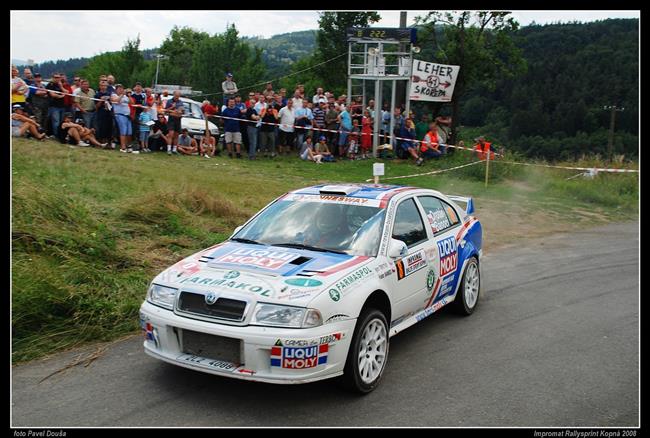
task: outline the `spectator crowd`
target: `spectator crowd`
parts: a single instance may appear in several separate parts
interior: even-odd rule
[[[222,152],[233,158],[241,158],[245,155],[253,161],[260,156],[269,157],[294,154],[302,159],[320,163],[348,159],[366,159],[372,156],[374,118],[379,117],[379,157],[412,159],[417,166],[427,159],[436,159],[454,150],[446,147],[451,123],[450,117],[430,117],[424,113],[416,123],[414,113],[406,114],[402,106],[391,110],[386,102],[379,109],[372,98],[364,108],[360,95],[349,103],[346,95],[337,96],[318,87],[312,95],[307,93],[303,85],[297,85],[290,96],[285,88],[275,91],[270,81],[262,90],[248,92],[247,99],[243,99],[232,74],[228,73],[222,84],[223,99],[213,103],[205,99],[200,108],[207,119],[223,131],[222,141],[212,135],[206,120],[205,129],[198,134],[182,126],[182,118],[192,113],[188,99],[182,100],[180,91],[155,93],[138,82],[130,88],[116,82],[114,75],[102,75],[91,85],[91,79],[75,76],[71,84],[64,73],[54,73],[46,84],[41,76],[25,67],[22,78],[16,66],[12,66],[12,135],[18,137],[26,136],[42,140],[53,138],[70,145],[120,150],[124,153],[143,153],[162,151],[170,155],[193,155],[209,158]],[[477,158],[484,159],[488,154],[494,159],[494,147],[480,137],[474,148]]]

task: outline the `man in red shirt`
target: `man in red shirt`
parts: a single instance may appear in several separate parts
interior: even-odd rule
[[[63,88],[63,92],[70,94],[64,96],[64,111],[69,112],[74,114],[74,96],[72,96],[74,90],[73,90],[72,86],[68,83],[67,78],[64,73],[61,78],[61,87]]]

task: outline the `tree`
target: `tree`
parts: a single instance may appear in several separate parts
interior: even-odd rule
[[[451,144],[455,143],[458,135],[457,128],[460,117],[460,102],[469,88],[481,85],[493,90],[496,85],[497,79],[514,76],[525,71],[526,65],[520,51],[512,41],[511,34],[518,29],[518,23],[511,17],[509,12],[489,11],[462,11],[458,12],[429,12],[425,17],[416,17],[416,23],[424,26],[419,38],[422,45],[432,44],[436,61],[461,67],[456,81],[452,105],[453,111]]]
[[[348,47],[346,30],[350,27],[365,27],[380,20],[380,15],[376,12],[319,12],[319,31],[316,38],[317,45],[316,58],[316,63],[333,60],[316,68],[323,86],[332,89],[336,92],[340,92],[346,88],[347,68],[347,53]]]

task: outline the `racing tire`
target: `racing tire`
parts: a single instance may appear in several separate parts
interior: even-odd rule
[[[364,309],[357,322],[354,334],[348,352],[346,363],[341,381],[345,388],[357,393],[366,394],[374,390],[379,384],[388,359],[389,341],[389,330],[385,315],[377,309]]]
[[[466,316],[472,315],[477,305],[480,294],[480,270],[477,258],[473,256],[468,260],[457,295],[453,303],[453,307],[456,313]]]

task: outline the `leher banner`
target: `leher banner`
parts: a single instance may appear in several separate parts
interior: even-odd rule
[[[409,100],[428,101],[438,101],[447,102],[451,101],[456,80],[461,66],[447,65],[427,62],[419,60],[413,60],[413,67],[411,81],[410,95]]]

